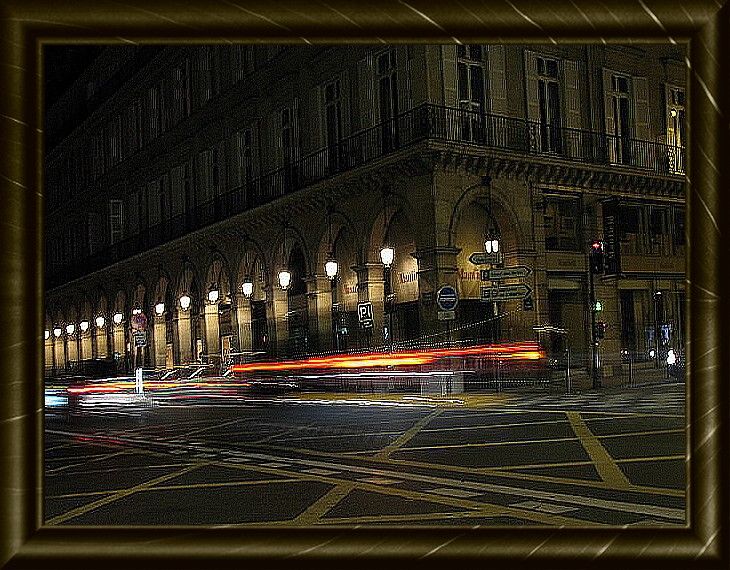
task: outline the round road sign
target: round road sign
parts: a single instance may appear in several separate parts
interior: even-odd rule
[[[131,321],[131,328],[134,330],[145,331],[147,324],[147,319],[145,314],[140,312],[131,316],[130,323]]]
[[[444,285],[438,291],[436,297],[437,304],[442,311],[453,311],[456,307],[458,303],[458,295],[456,289],[449,285]]]

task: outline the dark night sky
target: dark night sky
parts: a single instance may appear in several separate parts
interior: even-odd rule
[[[100,45],[49,45],[44,48],[45,85],[46,89],[45,98],[46,107],[51,106],[105,48]]]

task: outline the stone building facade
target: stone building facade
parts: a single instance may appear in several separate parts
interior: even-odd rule
[[[606,333],[600,341],[601,373],[607,383],[622,381],[622,353],[641,360],[682,346],[684,317],[685,57],[677,46],[525,45],[259,46],[109,48],[48,113],[49,139],[55,142],[46,155],[46,369],[50,375],[86,359],[115,357],[124,364],[133,351],[132,312],[147,315],[145,366],[161,368],[199,360],[228,361],[238,353],[263,352],[273,357],[426,343],[538,339],[556,354],[569,345],[577,366],[589,365],[592,340],[588,250],[594,240],[603,241],[606,270],[592,279]],[[460,298],[453,320],[444,320],[435,298],[443,285],[455,286]],[[489,267],[528,267],[527,276],[486,281]],[[374,326],[364,329],[358,321],[357,304],[371,302]],[[471,254],[485,255],[486,238],[499,240],[499,253],[478,266]],[[490,301],[496,287],[530,292],[518,298]],[[379,252],[385,244],[394,249],[393,265],[385,270]],[[335,281],[325,274],[325,262],[333,258],[339,265]],[[560,334],[535,332],[541,324],[565,330]],[[292,283],[283,290],[278,275],[286,268]],[[82,116],[86,116],[71,129],[66,118]]]

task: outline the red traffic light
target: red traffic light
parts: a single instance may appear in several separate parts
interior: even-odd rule
[[[600,241],[594,241],[592,244],[592,249],[596,251],[601,251],[603,248],[603,243]]]

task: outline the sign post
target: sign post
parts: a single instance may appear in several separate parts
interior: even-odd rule
[[[363,328],[373,328],[373,308],[371,302],[361,302],[357,304],[358,321]]]
[[[143,350],[147,343],[147,333],[146,335],[147,320],[146,315],[141,312],[132,315],[130,322],[132,331],[132,335],[135,352],[134,364],[135,372],[135,389],[136,393],[141,395],[144,393],[143,380]]]

